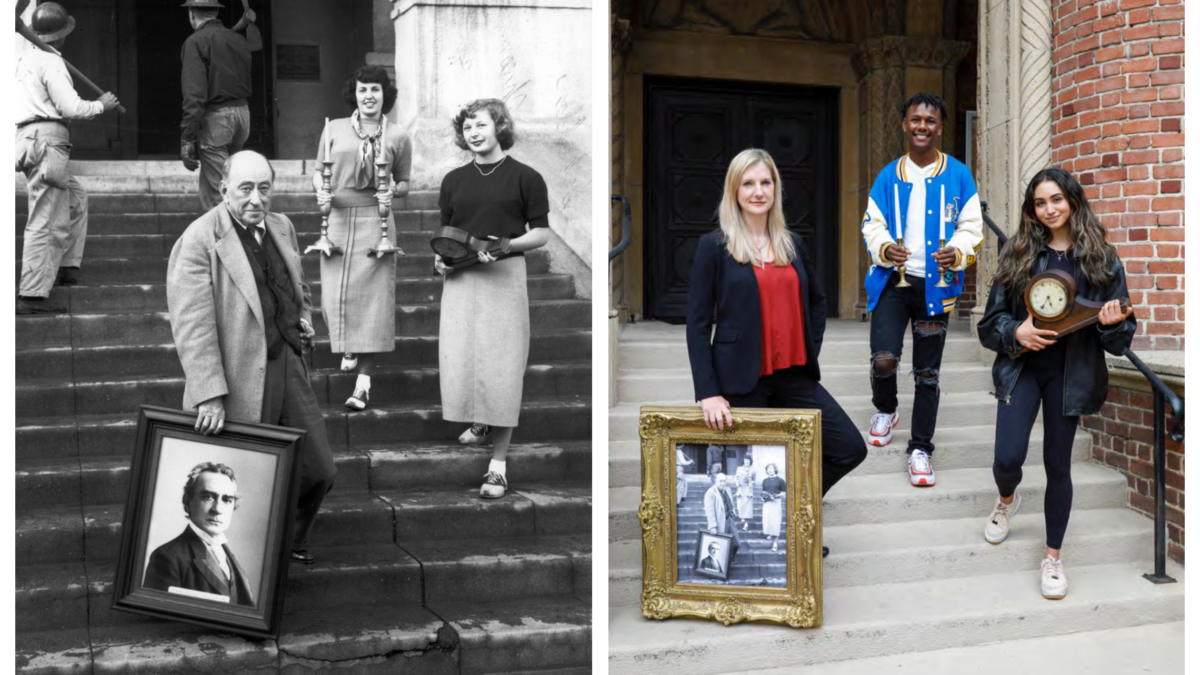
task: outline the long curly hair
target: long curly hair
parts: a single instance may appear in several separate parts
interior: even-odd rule
[[[375,83],[380,84],[384,95],[384,99],[381,111],[385,115],[391,111],[396,101],[398,94],[398,89],[391,82],[386,70],[382,66],[369,65],[358,68],[354,75],[346,80],[343,87],[343,101],[352,109],[357,109],[357,100],[356,95],[357,83]]]
[[[514,145],[517,140],[516,136],[515,125],[505,103],[498,99],[478,99],[463,106],[453,118],[452,123],[455,134],[455,143],[460,149],[467,150],[471,149],[464,137],[462,129],[464,123],[467,118],[474,118],[479,111],[486,111],[492,119],[495,125],[497,139],[501,149],[507,151]]]
[[[1032,277],[1033,267],[1041,247],[1051,241],[1051,231],[1037,219],[1034,202],[1035,191],[1044,182],[1052,182],[1061,189],[1071,208],[1067,226],[1073,241],[1073,252],[1081,273],[1093,285],[1104,285],[1109,279],[1109,270],[1112,259],[1118,256],[1115,248],[1108,242],[1105,229],[1092,209],[1080,184],[1069,172],[1056,167],[1040,170],[1033,178],[1026,189],[1021,210],[1021,221],[1016,235],[1010,238],[1001,252],[996,279],[1014,292],[1022,292],[1027,281]]]

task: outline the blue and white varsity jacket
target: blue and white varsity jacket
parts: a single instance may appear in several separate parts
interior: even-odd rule
[[[926,184],[925,253],[926,280],[925,291],[928,316],[937,315],[953,309],[962,290],[965,268],[974,263],[983,238],[982,213],[974,179],[968,168],[958,160],[939,151],[936,168]],[[903,233],[913,187],[907,176],[906,166],[911,161],[906,154],[885,167],[878,175],[871,190],[862,223],[862,236],[873,264],[865,280],[868,302],[867,311],[872,312],[894,267],[882,254],[885,244],[894,244],[897,232]],[[958,255],[955,264],[946,271],[947,288],[935,287],[938,265],[933,255],[939,247],[939,212],[946,212],[946,231],[947,246],[955,248]],[[941,203],[943,185],[945,189],[945,204]],[[894,203],[898,191],[899,206]]]

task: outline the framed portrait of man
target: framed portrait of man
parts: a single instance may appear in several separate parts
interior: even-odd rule
[[[140,412],[115,585],[114,609],[199,624],[258,638],[277,637],[287,576],[294,497],[300,479],[298,455],[304,431],[275,426],[227,422],[221,434],[205,436],[194,430],[196,414],[144,405]]]
[[[730,624],[744,621],[785,624],[794,627],[815,627],[821,625],[821,482],[820,411],[812,410],[733,408],[733,426],[720,430],[706,428],[700,407],[642,407],[640,429],[643,485],[638,515],[642,525],[642,613],[650,619],[699,618]],[[690,460],[686,447],[704,448],[706,472],[679,471],[682,463]]]

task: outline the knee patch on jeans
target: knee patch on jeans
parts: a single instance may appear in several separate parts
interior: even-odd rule
[[[882,351],[872,354],[871,361],[871,379],[877,379],[894,377],[900,361],[892,353],[885,351]]]
[[[939,386],[939,369],[927,368],[926,369],[914,370],[913,375],[917,386],[931,386],[935,387]]]
[[[937,337],[945,335],[947,328],[946,324],[940,321],[928,320],[922,320],[914,323],[914,330],[916,337]]]

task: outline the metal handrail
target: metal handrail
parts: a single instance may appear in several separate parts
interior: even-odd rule
[[[620,241],[616,247],[610,250],[608,257],[609,263],[620,255],[628,247],[631,242],[632,233],[631,228],[631,207],[628,199],[620,195],[612,194],[610,200],[622,202],[622,236]]]
[[[1002,249],[1007,241],[1007,237],[1004,233],[988,215],[988,203],[982,200],[980,203],[984,222],[997,238],[998,242],[998,249]]]

